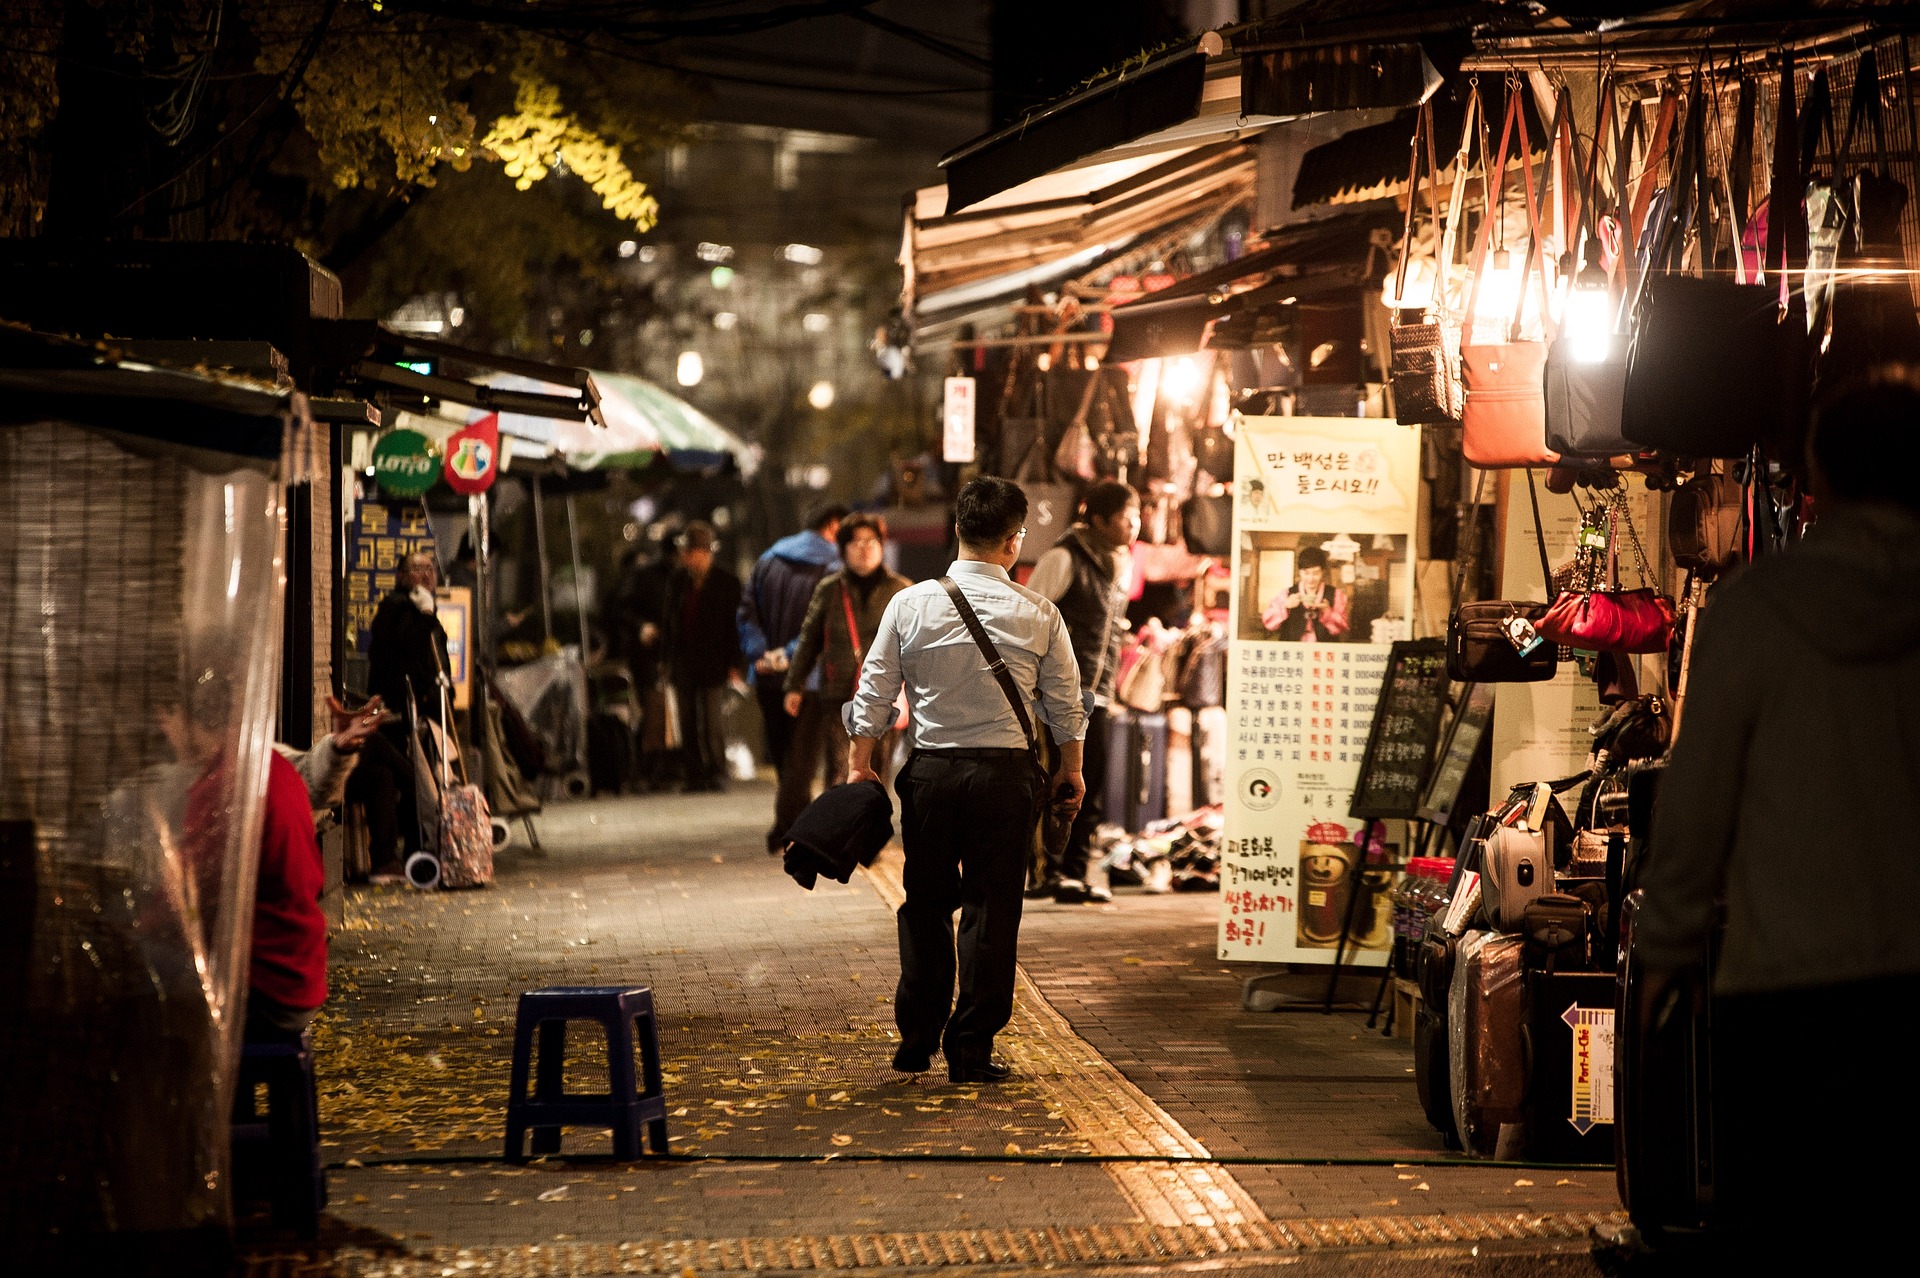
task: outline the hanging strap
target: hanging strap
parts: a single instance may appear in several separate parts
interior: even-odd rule
[[[1820,144],[1824,138],[1831,161],[1836,139],[1830,85],[1826,70],[1822,67],[1814,73],[1803,107],[1800,122],[1800,167],[1809,177],[1819,162]]]
[[[1870,121],[1874,136],[1876,174],[1884,175],[1887,171],[1885,127],[1881,107],[1876,53],[1870,45],[1861,54],[1857,65],[1844,141],[1836,161],[1836,171],[1841,163],[1851,163],[1855,133],[1862,118]]]
[[[1532,467],[1526,469],[1533,520],[1536,534],[1536,542],[1543,573],[1543,584],[1550,605],[1557,597],[1557,592],[1554,587],[1553,576],[1545,544],[1543,527],[1538,500],[1536,487]]]
[[[1473,278],[1464,323],[1472,326],[1484,273],[1485,258],[1496,225],[1504,221],[1504,191],[1507,161],[1517,130],[1520,153],[1520,176],[1528,222],[1529,240],[1516,293],[1515,310],[1509,325],[1508,340],[1517,340],[1525,305],[1526,287],[1541,248],[1537,206],[1531,170],[1532,157],[1524,113],[1523,90],[1516,84],[1510,84],[1499,149],[1484,185],[1486,189],[1485,208],[1471,266]],[[1543,269],[1540,279],[1542,320],[1551,339],[1553,325]]]
[[[863,665],[863,651],[860,639],[854,610],[851,601],[849,591],[844,576],[840,583],[840,592],[847,626],[854,656],[855,669],[857,670]]]
[[[1445,226],[1436,257],[1435,312],[1444,317],[1448,312],[1447,303],[1453,257],[1458,243],[1458,228],[1464,205],[1465,178],[1471,162],[1471,149],[1476,123],[1484,110],[1476,80],[1470,89],[1463,121],[1460,143],[1453,165],[1454,175]]]
[[[1785,310],[1791,303],[1790,279],[1797,263],[1804,262],[1807,252],[1807,225],[1801,210],[1804,193],[1795,102],[1794,69],[1791,50],[1782,51],[1769,201],[1767,249],[1763,270],[1776,272],[1780,305]]]
[[[1629,243],[1638,245],[1648,210],[1669,145],[1679,105],[1678,85],[1669,84],[1663,94],[1657,122],[1652,137],[1648,140],[1639,183],[1632,201]],[[1636,124],[1638,112],[1635,108]]]
[[[1395,294],[1397,300],[1404,301],[1405,283],[1410,262],[1418,201],[1422,146],[1423,142],[1430,144],[1431,112],[1430,105],[1424,101],[1418,108],[1410,148],[1411,155],[1408,183],[1407,206],[1404,220],[1401,253],[1396,277]]]
[[[940,583],[950,598],[962,622],[980,651],[1018,721],[1035,766],[1044,775],[1047,771],[1034,725],[1008,667],[972,607],[950,576],[942,576]]]
[[[1736,229],[1735,241],[1736,247],[1752,213],[1752,159],[1757,101],[1757,85],[1751,77],[1742,77],[1739,83],[1736,111],[1727,176]]]

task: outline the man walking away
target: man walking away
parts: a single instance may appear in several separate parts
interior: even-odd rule
[[[1844,1272],[1852,1261],[1898,1254],[1910,1200],[1904,1164],[1920,1144],[1920,1114],[1910,1102],[1912,1063],[1889,1036],[1920,975],[1920,933],[1910,907],[1920,896],[1920,869],[1910,825],[1920,805],[1920,467],[1920,369],[1889,366],[1839,391],[1819,408],[1809,449],[1818,522],[1805,539],[1717,586],[1700,621],[1682,723],[1660,791],[1644,872],[1645,905],[1634,921],[1634,949],[1647,960],[1652,1014],[1665,1015],[1666,991],[1688,994],[1677,974],[1705,967],[1716,920],[1725,914],[1712,1007],[1715,1202],[1730,1242],[1766,1258],[1754,1272],[1789,1272],[1782,1248],[1817,1248],[1821,1263],[1803,1272]]]
[[[728,684],[742,682],[744,664],[736,621],[741,591],[737,577],[715,564],[716,534],[705,521],[690,521],[681,537],[681,561],[669,581],[666,615],[666,646],[679,713],[685,767],[683,788],[686,792],[719,791],[726,787],[725,732],[721,711]]]
[[[739,608],[740,641],[747,660],[751,662],[769,761],[773,763],[785,794],[790,766],[808,779],[822,768],[817,746],[822,735],[784,713],[785,680],[816,585],[840,564],[835,540],[847,507],[829,504],[807,512],[806,529],[777,541],[755,564]],[[768,851],[776,852],[784,845],[785,826],[798,813],[777,805],[774,824],[767,834]],[[815,743],[815,758],[789,760],[796,731]]]
[[[1105,885],[1088,883],[1088,869],[1093,838],[1103,818],[1110,708],[1115,692],[1118,664],[1128,634],[1126,572],[1130,548],[1139,535],[1141,516],[1138,495],[1129,485],[1108,479],[1091,486],[1083,502],[1083,516],[1038,561],[1027,586],[1056,605],[1066,622],[1077,659],[1087,722],[1084,750],[1086,795],[1058,861],[1047,866],[1047,879],[1031,895],[1051,895],[1060,903],[1107,902],[1113,897]]]
[[[843,708],[851,698],[864,654],[870,649],[888,603],[913,583],[884,567],[886,523],[877,514],[850,514],[840,525],[836,539],[845,567],[824,577],[815,589],[786,679],[784,710],[793,723],[792,759],[781,775],[775,825],[784,834],[812,799],[812,784],[820,769],[810,762],[825,755],[825,785],[829,789],[844,782],[848,760]],[[883,737],[875,770],[883,773],[894,734]]]
[[[886,609],[844,718],[851,739],[849,781],[878,780],[872,748],[894,720],[894,700],[904,685],[910,700],[914,749],[897,780],[905,855],[905,901],[897,915],[902,970],[895,1001],[901,1040],[892,1068],[913,1074],[929,1069],[934,1050],[944,1050],[952,1082],[1001,1083],[1011,1072],[990,1057],[994,1036],[1010,1020],[1027,858],[1041,804],[1048,797],[1075,808],[1084,794],[1082,747],[1085,725],[1077,666],[1065,623],[1054,605],[1009,578],[1025,534],[1027,500],[1017,485],[999,478],[977,478],[964,485],[955,502],[960,555],[943,580],[920,583],[899,593]],[[1023,724],[1037,715],[1059,743],[1061,765],[1049,781],[1040,777]],[[1019,714],[970,629],[969,617],[983,629],[1020,703]],[[954,909],[960,909],[957,1003]]]

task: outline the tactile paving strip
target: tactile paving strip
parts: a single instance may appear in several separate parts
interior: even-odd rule
[[[1002,1053],[1020,1074],[1038,1087],[1091,1153],[1189,1159],[1209,1157],[1209,1151],[1080,1036],[1020,968],[1017,979],[1014,1017],[1002,1042]],[[1266,1216],[1230,1173],[1218,1166],[1157,1162],[1112,1164],[1107,1171],[1145,1224],[1166,1227],[1230,1227],[1262,1222]],[[899,849],[890,847],[864,872],[891,910],[904,900]]]
[[[1562,1213],[1546,1215],[1476,1213],[1455,1215],[1347,1217],[1277,1221],[1210,1227],[1137,1225],[640,1242],[531,1244],[497,1248],[437,1248],[398,1258],[349,1247],[328,1257],[256,1256],[243,1267],[246,1278],[459,1278],[470,1274],[512,1278],[596,1278],[600,1275],[714,1273],[840,1269],[907,1269],[985,1265],[1065,1266],[1110,1263],[1203,1260],[1229,1256],[1360,1248],[1424,1247],[1511,1241],[1572,1241],[1588,1236],[1597,1225],[1624,1219],[1621,1213]]]

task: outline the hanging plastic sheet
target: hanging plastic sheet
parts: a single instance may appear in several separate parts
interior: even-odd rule
[[[284,516],[281,480],[261,449],[278,447],[285,420],[262,415],[247,452],[181,447],[157,437],[139,399],[88,414],[88,425],[18,416],[0,422],[0,943],[7,1008],[0,1030],[0,1159],[11,1168],[0,1246],[26,1272],[134,1254],[152,1263],[219,1250],[230,1224],[228,1124],[247,988],[248,945],[280,654]]]

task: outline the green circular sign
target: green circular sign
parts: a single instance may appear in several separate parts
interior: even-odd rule
[[[376,443],[373,453],[373,467],[376,478],[382,489],[396,495],[419,496],[431,489],[439,477],[441,467],[428,437],[414,430],[400,429],[390,433]]]

